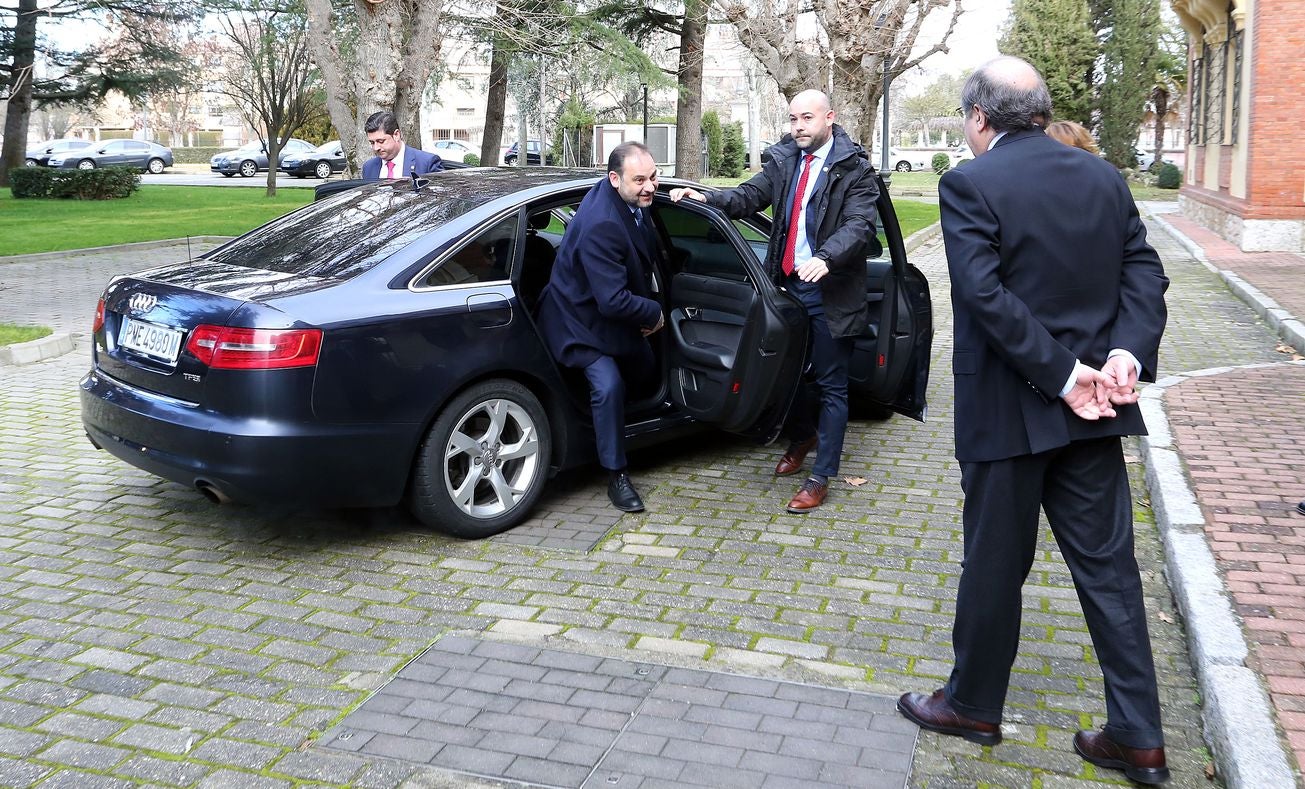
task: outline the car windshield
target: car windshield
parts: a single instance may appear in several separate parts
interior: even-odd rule
[[[323,153],[327,153],[336,147],[340,145],[340,141],[331,141],[322,144],[315,149],[316,152]]]
[[[458,186],[449,186],[435,181],[416,193],[406,181],[372,188],[353,189],[314,203],[255,230],[210,254],[207,259],[213,262],[316,278],[344,280],[365,272],[421,236],[462,215],[492,196],[469,192]]]

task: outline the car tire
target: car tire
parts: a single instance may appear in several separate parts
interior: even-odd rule
[[[83,159],[77,164],[77,169],[86,170],[91,170],[96,169],[96,163],[90,159]]]
[[[495,379],[476,384],[452,399],[438,414],[417,454],[409,497],[409,507],[418,520],[434,530],[457,537],[476,539],[487,537],[517,525],[529,515],[547,480],[551,454],[551,430],[544,407],[529,389],[514,381]],[[509,447],[508,458],[498,456],[505,443]],[[486,463],[493,465],[493,471],[485,474]]]
[[[24,162],[24,166],[29,167],[35,167],[39,165],[39,163],[37,160],[30,158],[26,158]]]
[[[322,179],[328,179],[332,173],[330,163],[325,161],[317,162],[314,168],[314,172],[317,178]]]
[[[164,171],[165,165],[162,159],[156,157],[150,159],[147,164],[148,171],[152,174],[160,174]]]
[[[508,166],[516,166],[518,159],[518,157],[514,155],[511,155],[504,158],[504,164]]]
[[[910,163],[906,161],[899,161],[894,168],[897,172],[911,172],[912,168]]]
[[[239,173],[241,176],[246,178],[253,177],[257,174],[258,170],[256,163],[252,160],[245,160],[240,163],[239,168]]]

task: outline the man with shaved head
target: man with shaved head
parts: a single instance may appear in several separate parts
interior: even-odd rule
[[[1042,129],[1052,110],[1045,82],[1029,63],[1008,56],[987,63],[968,79],[961,93],[966,136],[975,159],[943,175],[939,185],[941,220],[950,274],[954,322],[955,445],[962,476],[964,551],[953,632],[954,668],[945,686],[932,694],[906,693],[897,708],[922,728],[996,746],[1012,666],[1019,647],[1022,585],[1036,557],[1040,510],[1044,512],[1072,576],[1105,682],[1106,720],[1103,729],[1077,732],[1073,747],[1085,760],[1149,785],[1169,779],[1141,581],[1133,547],[1132,507],[1120,436],[1146,434],[1134,387],[1139,378],[1153,381],[1166,315],[1164,296],[1168,283],[1128,189],[1117,171],[1098,156],[1047,137]]]
[[[769,149],[771,157],[760,173],[736,188],[704,194],[691,188],[673,189],[672,200],[687,198],[706,201],[734,218],[748,217],[770,205],[774,212],[766,262],[770,275],[804,304],[808,314],[808,354],[818,398],[811,397],[800,384],[783,431],[790,444],[774,470],[779,477],[798,473],[808,452],[817,449],[811,474],[788,503],[788,512],[807,513],[824,503],[831,478],[838,474],[848,416],[848,375],[854,338],[868,328],[865,258],[869,243],[875,236],[875,206],[879,190],[867,154],[838,125],[828,97],[818,90],[803,90],[789,104],[791,133]]]

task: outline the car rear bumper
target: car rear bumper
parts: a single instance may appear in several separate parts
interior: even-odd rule
[[[125,462],[163,478],[197,489],[209,486],[233,501],[324,506],[387,506],[397,503],[404,494],[419,426],[404,424],[329,424],[226,417],[171,398],[150,394],[93,370],[79,382],[83,425],[92,442]]]

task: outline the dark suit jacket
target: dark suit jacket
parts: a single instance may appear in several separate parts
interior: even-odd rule
[[[405,153],[406,162],[404,166],[406,171],[402,173],[396,172],[395,177],[409,178],[413,173],[421,174],[443,170],[442,159],[438,155],[407,145]],[[377,180],[381,179],[382,161],[379,156],[374,156],[363,163],[362,178],[368,180]]]
[[[866,152],[836,124],[832,127],[834,143],[824,169],[819,175],[807,207],[807,233],[815,257],[823,258],[830,272],[820,281],[821,297],[830,332],[836,337],[857,336],[868,326],[865,255],[875,232],[875,217],[878,186]],[[789,134],[769,149],[772,158],[763,165],[762,171],[736,188],[707,193],[707,202],[725,211],[732,218],[748,217],[770,205],[773,210],[772,232],[768,246],[766,264],[771,276],[779,280],[800,150]]]
[[[1146,433],[1137,405],[1117,407],[1118,416],[1093,422],[1076,417],[1058,396],[1078,360],[1099,369],[1113,348],[1130,350],[1142,364],[1141,380],[1154,381],[1159,343],[1167,317],[1163,294],[1169,284],[1122,176],[1108,163],[1089,152],[1061,144],[1037,129],[1007,134],[989,151],[944,174],[939,186],[942,227],[951,278],[955,342],[953,355],[956,455],[960,461],[990,461],[1054,449],[1077,439]]]
[[[537,321],[552,354],[563,366],[585,368],[601,355],[622,356],[633,353],[645,341],[639,328],[655,326],[661,314],[661,305],[651,298],[648,274],[654,242],[650,233],[636,227],[631,209],[605,177],[588,192],[565,231],[549,281],[541,295],[537,313]],[[645,210],[645,229],[652,219]]]

